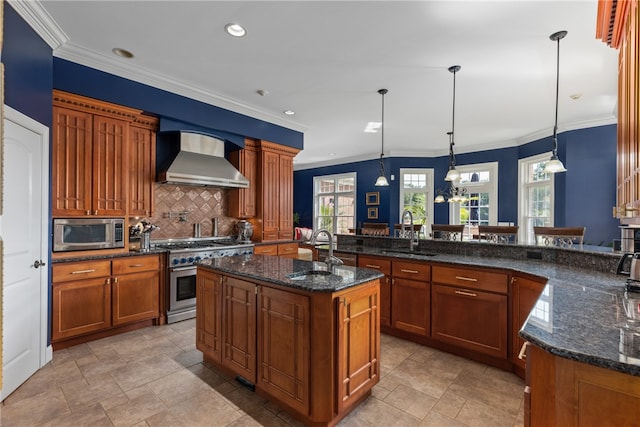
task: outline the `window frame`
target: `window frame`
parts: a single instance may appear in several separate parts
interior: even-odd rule
[[[313,229],[315,233],[318,229],[319,207],[319,198],[329,195],[333,195],[335,201],[340,196],[349,195],[353,195],[353,208],[352,227],[356,228],[357,208],[357,172],[347,172],[345,173],[336,174],[313,176]],[[336,192],[338,180],[352,177],[353,181],[353,190],[346,192]],[[329,179],[335,180],[334,191],[331,193],[318,193],[319,181]],[[334,212],[332,218],[332,229],[328,230],[333,234],[337,234],[338,220],[337,221],[338,216],[336,214],[337,210],[334,209]],[[321,239],[327,237],[323,235],[318,237]]]
[[[426,180],[425,193],[426,195],[425,204],[426,220],[423,229],[423,236],[427,236],[430,235],[431,229],[431,224],[433,224],[434,208],[434,203],[433,201],[435,196],[434,181],[434,168],[400,168],[399,173],[400,176],[399,185],[398,213],[399,223],[402,223],[402,213],[404,210],[404,200],[405,190],[413,190],[411,189],[405,189],[404,184],[405,174],[426,174]]]
[[[529,201],[526,198],[530,188],[539,187],[543,186],[542,182],[534,183],[529,183],[527,178],[528,174],[528,168],[530,164],[548,161],[551,156],[552,152],[548,152],[523,158],[518,160],[518,216],[519,232],[518,241],[524,244],[535,244],[535,239],[532,229],[530,233],[527,229],[528,221],[528,217],[526,214]],[[550,188],[550,217],[548,226],[554,227],[555,214],[554,210],[555,200],[555,180],[553,174],[549,174],[551,178],[547,181]]]

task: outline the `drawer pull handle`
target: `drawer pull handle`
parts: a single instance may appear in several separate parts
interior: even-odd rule
[[[476,282],[479,280],[475,278],[473,278],[463,276],[455,276],[456,279],[465,281]]]
[[[518,355],[518,359],[521,360],[526,360],[526,349],[528,342],[524,342],[522,346]]]
[[[274,251],[273,249],[269,249],[265,250],[262,250],[262,253],[270,253]]]
[[[416,274],[420,273],[418,272],[420,271],[415,270],[403,269],[401,269],[401,272]]]
[[[477,297],[477,294],[472,292],[466,291],[456,290],[455,293],[461,295],[473,297]]]
[[[95,272],[95,269],[88,269],[84,270],[72,271],[71,274],[83,274]]]
[[[129,265],[129,267],[135,268],[137,267],[141,267],[145,264],[131,264],[133,265]]]
[[[382,267],[378,265],[366,264],[365,266],[369,268],[374,268],[379,269]]]

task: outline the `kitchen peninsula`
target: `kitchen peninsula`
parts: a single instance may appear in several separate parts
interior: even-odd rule
[[[203,354],[204,360],[287,409],[293,416],[312,426],[333,426],[372,393],[371,389],[380,379],[379,280],[383,275],[373,270],[344,266],[335,266],[328,272],[326,264],[289,258],[258,255],[241,255],[201,261],[198,265],[196,288],[197,293],[196,346]]]

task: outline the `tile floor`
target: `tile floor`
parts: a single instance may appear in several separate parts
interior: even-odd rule
[[[201,354],[195,347],[195,321],[190,320],[169,325],[147,328],[53,352],[53,361],[39,371],[4,401],[1,408],[1,426],[172,426],[298,426],[302,425],[273,404],[242,387],[234,380],[203,364]],[[370,397],[339,423],[339,427],[364,426],[474,426],[523,426],[523,381],[513,375],[487,366],[383,334],[381,342],[381,380]]]

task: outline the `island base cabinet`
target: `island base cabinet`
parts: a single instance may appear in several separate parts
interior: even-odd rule
[[[258,369],[257,388],[277,398],[302,414],[309,414],[309,360],[310,355],[309,320],[309,297],[263,286],[259,288],[258,311]]]
[[[380,371],[379,358],[380,353],[379,308],[379,285],[372,286],[356,289],[338,297],[337,301],[338,307],[338,360],[338,412],[342,412],[346,409],[358,403],[369,394],[371,389],[379,380]]]
[[[198,271],[196,283],[196,327],[197,331],[196,338],[196,348],[202,352],[206,359],[220,363],[222,354],[221,331],[221,299],[220,294],[221,290],[222,276],[209,271],[202,271]]]
[[[222,279],[223,328],[222,365],[254,385],[256,381],[256,300],[257,286],[253,283],[227,276]]]
[[[490,355],[503,359],[507,359],[507,296],[503,295],[442,285],[432,284],[432,338],[444,342],[454,344],[459,347]]]
[[[527,345],[527,382],[530,394],[530,407],[524,409],[529,418],[525,418],[525,426],[538,427],[554,426],[573,427],[610,426],[637,426],[640,419],[640,377],[630,375],[552,355],[536,346]]]

